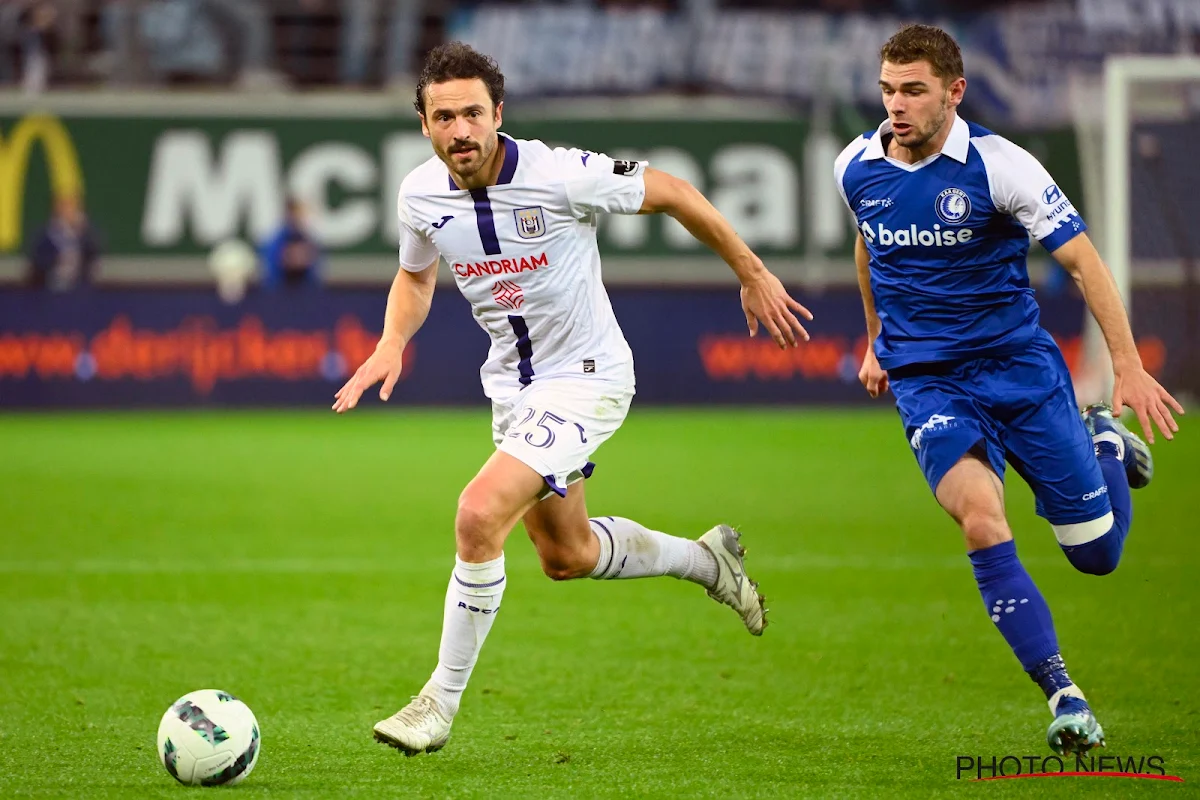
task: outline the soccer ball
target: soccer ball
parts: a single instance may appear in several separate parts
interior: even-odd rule
[[[182,784],[208,786],[237,784],[246,778],[254,768],[260,751],[260,734],[256,719],[249,707],[230,693],[216,690],[199,690],[181,697],[165,713],[159,725],[157,738],[158,752],[168,773]]]

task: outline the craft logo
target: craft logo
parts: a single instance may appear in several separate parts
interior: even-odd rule
[[[83,188],[83,179],[76,150],[69,134],[59,119],[50,115],[37,114],[24,117],[6,135],[0,130],[0,252],[12,252],[21,245],[23,207],[28,167],[34,144],[41,143],[45,156],[54,197],[79,195]]]
[[[974,782],[1034,778],[1116,778],[1156,780],[1183,783],[1183,778],[1168,773],[1165,759],[1159,755],[1124,756],[1116,755],[1037,756],[1033,755],[977,756],[960,755],[956,757],[955,778]]]

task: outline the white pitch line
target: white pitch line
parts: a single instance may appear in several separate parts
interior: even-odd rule
[[[230,574],[411,574],[453,568],[453,558],[414,560],[410,558],[384,559],[234,559],[192,560],[185,564],[179,561],[129,559],[125,560],[110,559],[63,561],[0,561],[0,574],[52,574],[106,575],[169,574],[202,570],[211,575]],[[964,569],[970,566],[966,558],[951,559],[932,557],[843,557],[820,555],[789,555],[782,558],[761,558],[750,563],[765,572],[792,572],[840,570],[895,571],[914,569]]]
[[[417,561],[410,559],[320,559],[223,559],[179,561],[126,559],[109,559],[62,561],[0,561],[0,574],[85,574],[106,575],[137,574],[179,574],[202,570],[211,576],[223,573],[252,574],[357,574],[380,573],[417,573],[444,567],[448,570],[453,568],[453,556],[441,559],[428,559]]]
[[[410,558],[250,558],[195,560],[186,563],[175,560],[115,559],[48,560],[0,560],[0,575],[139,575],[176,574],[201,570],[212,575],[229,574],[298,575],[321,574],[359,575],[376,574],[414,574],[451,570],[454,558],[448,553],[446,557],[414,559]],[[842,570],[878,572],[923,571],[968,571],[971,565],[966,556],[848,556],[798,553],[772,558],[757,556],[752,551],[746,564],[751,572],[796,574]],[[1070,568],[1065,556],[1039,556],[1022,557],[1022,562],[1029,566]],[[1140,560],[1142,566],[1165,568],[1186,566],[1176,559],[1153,558]],[[537,568],[531,564],[510,564],[510,570],[528,571]]]

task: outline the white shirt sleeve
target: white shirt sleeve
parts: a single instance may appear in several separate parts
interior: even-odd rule
[[[578,219],[585,219],[599,212],[626,214],[636,214],[641,208],[645,195],[644,173],[649,162],[615,160],[604,154],[575,149],[555,148],[554,153],[558,169],[564,181],[571,214]]]
[[[399,261],[402,268],[409,272],[420,272],[427,268],[439,258],[439,251],[431,240],[414,226],[409,215],[404,194],[399,194],[397,208],[399,220]]]
[[[1049,251],[1053,251],[1088,228],[1073,205],[1040,162],[1024,149],[1001,137],[993,135],[974,139],[973,143],[983,159],[987,173],[993,202],[998,211],[1011,215],[1036,239]]]
[[[844,184],[844,176],[851,162],[860,155],[870,141],[868,136],[859,136],[843,149],[835,161],[834,174],[838,192],[853,216],[853,209],[850,205]]]

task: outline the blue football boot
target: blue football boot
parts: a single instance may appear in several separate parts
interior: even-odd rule
[[[1148,485],[1153,477],[1153,460],[1149,447],[1139,436],[1131,431],[1116,418],[1108,405],[1100,403],[1090,405],[1083,409],[1082,416],[1087,429],[1098,449],[1103,442],[1110,442],[1116,447],[1117,453],[1125,468],[1130,489],[1139,489]]]
[[[1053,751],[1060,755],[1083,754],[1096,747],[1105,746],[1104,732],[1081,693],[1072,685],[1058,693],[1050,702],[1055,718],[1047,732],[1047,743]]]

